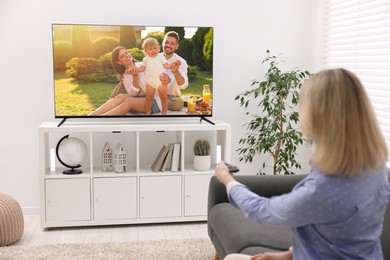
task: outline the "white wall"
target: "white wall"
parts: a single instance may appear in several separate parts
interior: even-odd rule
[[[16,198],[26,212],[38,213],[39,202],[38,161],[38,127],[42,121],[54,121],[53,106],[51,23],[127,24],[215,26],[214,51],[214,119],[220,119],[232,124],[232,163],[239,163],[238,156],[234,151],[238,148],[238,141],[245,133],[242,124],[248,120],[243,110],[234,99],[237,94],[250,87],[251,79],[261,79],[264,72],[260,64],[268,48],[274,54],[282,53],[286,68],[298,67],[302,69],[314,70],[315,64],[315,50],[317,1],[309,0],[246,0],[236,1],[230,0],[220,1],[200,0],[191,2],[178,0],[165,1],[149,0],[147,5],[142,1],[118,0],[114,1],[98,0],[34,0],[0,0],[0,41],[1,59],[0,68],[1,110],[0,192],[8,193]],[[259,166],[254,163],[245,165],[240,163],[241,173],[252,174],[257,172]],[[301,159],[307,172],[307,152],[301,152]]]

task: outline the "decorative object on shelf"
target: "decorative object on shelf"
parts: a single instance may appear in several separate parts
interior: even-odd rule
[[[123,173],[127,172],[127,154],[123,145],[119,143],[118,142],[114,155],[115,166],[114,164],[115,172],[118,173]]]
[[[252,119],[244,125],[248,131],[243,138],[238,141],[241,146],[237,151],[239,152],[239,161],[252,162],[256,155],[266,154],[270,154],[272,157],[273,174],[294,174],[293,169],[301,169],[301,165],[295,158],[298,145],[303,144],[303,137],[301,132],[297,130],[298,114],[296,108],[299,97],[299,90],[304,80],[310,76],[309,71],[302,71],[296,68],[286,72],[282,72],[279,68],[279,63],[276,56],[271,56],[269,51],[266,50],[268,57],[263,60],[262,64],[268,62],[269,66],[262,82],[253,80],[251,85],[253,89],[242,92],[235,97],[235,100],[239,100],[240,106],[247,109],[250,102],[255,102],[256,110],[260,110],[260,114],[253,114],[246,111],[246,115],[251,115]],[[269,163],[265,160],[258,174],[266,174],[265,169]]]
[[[211,165],[210,150],[210,146],[208,141],[205,139],[199,139],[195,142],[194,149],[194,169],[200,171],[210,170]]]
[[[24,228],[24,219],[22,210],[19,203],[12,197],[8,194],[0,193],[0,247],[10,245],[14,243],[20,239],[23,234]]]
[[[165,160],[166,160],[166,157],[169,151],[169,145],[163,145],[161,149],[151,167],[151,168],[153,172],[161,171]]]
[[[163,165],[161,169],[162,172],[166,171],[171,169],[172,161],[172,157],[174,145],[173,143],[169,143],[168,145],[169,149],[166,157],[163,163]]]
[[[111,171],[113,170],[112,155],[112,151],[111,147],[108,142],[106,142],[103,148],[102,153],[102,171]]]
[[[87,147],[85,143],[81,139],[74,137],[69,137],[69,135],[65,135],[65,136],[61,138],[57,144],[56,149],[56,153],[57,157],[61,164],[70,169],[71,170],[64,170],[62,174],[81,174],[82,170],[75,168],[80,168],[81,164],[84,160],[87,154]]]
[[[180,158],[181,150],[181,144],[180,142],[177,142],[173,143],[172,159],[171,164],[171,170],[172,172],[176,172],[180,170],[181,168],[181,162]]]

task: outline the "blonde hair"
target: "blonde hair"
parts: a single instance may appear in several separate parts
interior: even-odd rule
[[[152,45],[158,45],[156,46],[160,47],[158,41],[154,38],[149,38],[145,39],[142,45],[143,50],[145,50],[147,46]]]
[[[316,148],[312,160],[312,165],[327,174],[344,174],[348,176],[354,176],[359,174],[363,170],[376,171],[388,158],[388,150],[382,133],[379,128],[373,109],[362,84],[358,78],[350,71],[343,69],[334,69],[330,70],[324,70],[314,75],[304,83],[301,89],[299,108],[300,119],[303,132],[314,141]]]

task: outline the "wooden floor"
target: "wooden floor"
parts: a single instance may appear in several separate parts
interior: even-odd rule
[[[23,235],[20,240],[11,246],[39,245],[44,244],[69,243],[93,243],[116,242],[132,241],[153,240],[188,239],[195,238],[208,238],[206,222],[180,223],[137,225],[124,225],[93,227],[52,228],[43,230],[40,226],[38,215],[24,215],[25,228]]]

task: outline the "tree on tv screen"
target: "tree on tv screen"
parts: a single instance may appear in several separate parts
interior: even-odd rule
[[[132,26],[120,26],[119,29],[119,45],[129,49],[137,47],[136,37],[134,27]]]
[[[88,26],[79,26],[77,25],[72,27],[72,44],[73,56],[76,57],[91,57],[91,41]]]

